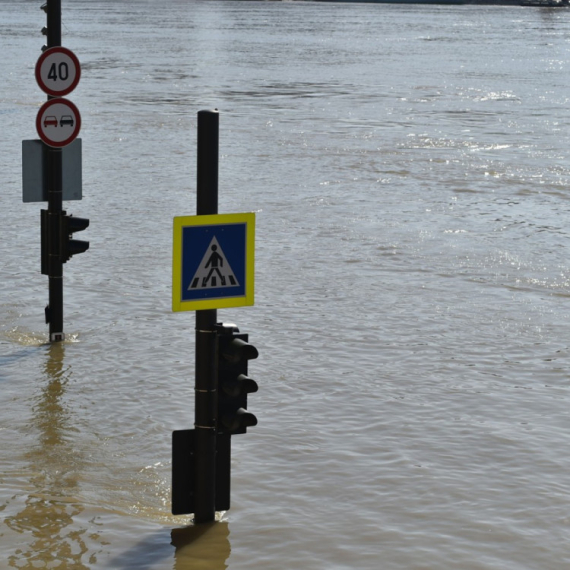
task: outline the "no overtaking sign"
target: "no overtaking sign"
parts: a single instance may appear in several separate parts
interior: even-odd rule
[[[55,98],[46,102],[39,110],[36,120],[36,129],[42,141],[50,147],[60,148],[66,146],[75,140],[80,130],[81,124],[81,118],[78,109],[72,102],[62,98]]]

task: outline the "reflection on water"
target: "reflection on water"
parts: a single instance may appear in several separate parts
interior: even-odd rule
[[[172,543],[176,549],[174,570],[224,570],[229,567],[226,562],[230,555],[231,549],[229,539],[229,524],[224,521],[172,530]]]
[[[146,536],[140,541],[108,562],[107,566],[116,570],[144,570],[154,568],[171,568],[175,570],[224,570],[228,568],[226,562],[230,555],[229,526],[226,520],[212,523],[173,529],[170,534],[170,545],[175,548],[173,565],[172,567],[172,551],[163,547],[168,542],[166,529],[160,530]]]
[[[116,513],[98,510],[94,515],[93,506],[85,503],[85,489],[80,486],[93,468],[89,454],[83,451],[77,408],[70,402],[67,391],[74,374],[69,359],[65,359],[66,343],[58,343],[38,348],[46,352],[38,377],[38,389],[31,402],[31,414],[28,427],[36,436],[35,442],[21,453],[23,467],[19,474],[25,482],[26,494],[20,495],[21,503],[4,520],[6,526],[14,533],[8,563],[10,568],[70,568],[81,570],[100,567],[118,570],[165,568],[176,570],[225,570],[230,553],[229,526],[226,520],[209,525],[191,526],[172,530],[168,527],[149,533],[140,527],[143,538],[131,546],[125,545],[120,554],[109,557],[102,554],[108,542],[105,529],[107,516],[113,517]],[[19,500],[19,496],[12,496],[7,505]]]
[[[83,510],[80,501],[73,496],[83,464],[81,452],[73,443],[73,414],[64,404],[65,389],[72,373],[71,368],[64,363],[65,344],[59,343],[47,347],[47,359],[44,365],[42,380],[45,384],[33,406],[32,422],[39,435],[38,442],[25,456],[28,466],[32,490],[28,495],[24,508],[15,515],[7,517],[5,522],[13,531],[34,537],[26,545],[15,550],[8,560],[11,567],[17,568],[30,567],[57,567],[63,563],[65,568],[88,569],[80,560],[87,550],[83,535],[86,531],[80,529],[66,530]]]

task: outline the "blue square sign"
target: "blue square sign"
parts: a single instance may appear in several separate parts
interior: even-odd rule
[[[203,216],[175,217],[174,222],[173,276],[173,311],[197,310],[249,305],[253,305],[254,253],[254,235],[255,213]]]

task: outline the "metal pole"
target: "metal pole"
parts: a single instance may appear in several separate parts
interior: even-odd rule
[[[48,147],[46,148],[48,204],[49,252],[49,303],[46,312],[46,319],[49,324],[49,333],[51,342],[64,340],[63,325],[63,267],[60,249],[60,227],[62,207],[62,150]],[[49,48],[61,45],[61,0],[47,0],[47,47]],[[48,96],[48,100],[53,97]]]
[[[48,219],[49,237],[48,241],[49,247],[48,255],[49,271],[49,308],[47,312],[50,338],[51,342],[64,340],[63,325],[63,266],[60,253],[60,227],[62,207],[62,154],[61,149],[48,149],[47,154],[48,188]]]
[[[47,48],[61,46],[61,0],[47,0]]]
[[[194,491],[195,503],[194,522],[199,523],[215,521],[216,445],[217,381],[216,332],[217,310],[196,310],[195,416],[195,487]],[[219,115],[217,111],[198,111],[197,172],[197,215],[218,214],[218,164],[219,142]]]

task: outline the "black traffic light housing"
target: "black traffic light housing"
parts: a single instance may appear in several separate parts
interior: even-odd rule
[[[256,381],[248,377],[248,361],[258,357],[258,351],[254,346],[248,343],[248,335],[241,333],[235,325],[227,325],[223,324],[217,326],[218,398],[217,434],[227,434],[232,435],[246,433],[247,428],[257,424],[257,418],[247,411],[247,395],[258,390]]]
[[[60,249],[61,255],[61,262],[64,263],[68,261],[73,255],[85,252],[89,247],[89,242],[81,240],[72,239],[73,233],[85,230],[89,225],[89,220],[84,218],[74,217],[71,215],[66,215],[65,211],[62,213],[60,229],[61,227],[61,245]]]
[[[60,260],[62,264],[68,261],[73,255],[84,252],[89,248],[89,242],[81,240],[72,239],[72,233],[86,229],[89,225],[89,220],[68,215],[63,211],[59,214],[52,214],[47,210],[41,209],[41,273],[45,275],[50,275],[49,260],[49,255],[52,250],[52,243],[58,243],[59,247],[55,254]]]
[[[247,376],[248,361],[258,357],[258,350],[248,342],[248,334],[239,334],[239,329],[233,324],[216,324],[216,359],[218,377],[217,390],[217,418],[215,434],[215,461],[214,502],[216,511],[226,511],[230,509],[231,463],[231,435],[245,433],[247,428],[257,424],[257,418],[247,411],[247,394],[258,391],[257,383]],[[200,449],[197,440],[197,429],[173,431],[172,446],[172,514],[177,515],[195,513],[197,508],[196,481],[196,469],[201,463]]]

